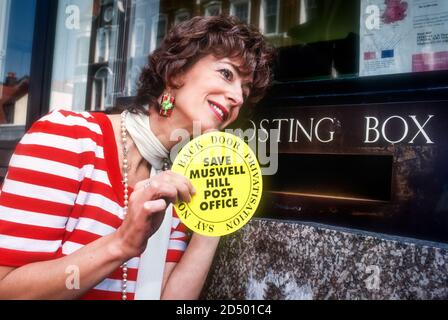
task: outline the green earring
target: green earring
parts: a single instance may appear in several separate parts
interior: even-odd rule
[[[169,94],[170,93],[165,93],[164,95],[163,93],[161,104],[160,115],[166,117],[170,117],[174,108],[174,101],[175,101],[174,97]]]

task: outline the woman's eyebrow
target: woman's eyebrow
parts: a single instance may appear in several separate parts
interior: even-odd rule
[[[240,77],[242,78],[249,73],[246,74],[241,71],[240,67],[233,63],[228,61],[223,62],[230,65],[235,69],[235,70]],[[250,80],[246,81],[243,81],[243,84],[249,86],[249,87],[253,85],[251,84],[254,83]]]

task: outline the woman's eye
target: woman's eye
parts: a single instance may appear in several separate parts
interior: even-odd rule
[[[224,76],[226,80],[230,80],[229,81],[233,79],[233,74],[230,70],[226,69],[222,69],[218,71]]]

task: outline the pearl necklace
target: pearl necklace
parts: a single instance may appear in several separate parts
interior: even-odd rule
[[[128,206],[128,167],[128,161],[127,156],[128,152],[127,139],[127,132],[125,122],[127,111],[124,111],[121,115],[121,133],[123,156],[123,162],[122,167],[123,175],[124,191],[124,195],[123,220],[127,214]],[[122,281],[121,288],[122,300],[127,300],[127,283],[128,271],[127,262],[124,262],[121,267],[122,271]]]
[[[124,195],[123,220],[127,214],[128,208],[128,203],[129,198],[128,189],[128,170],[129,168],[127,156],[128,154],[127,138],[126,119],[128,112],[126,109],[121,115],[121,134],[123,157],[123,162],[122,166],[124,189]],[[127,262],[125,262],[121,265],[122,273],[122,279],[121,290],[122,300],[127,300],[127,287],[128,269]],[[163,159],[162,170],[165,171],[169,169],[171,164],[168,158]]]

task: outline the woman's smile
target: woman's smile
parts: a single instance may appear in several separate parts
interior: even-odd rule
[[[211,109],[216,116],[220,122],[224,122],[228,118],[229,114],[228,110],[221,105],[216,102],[209,100],[208,101],[209,105]]]

